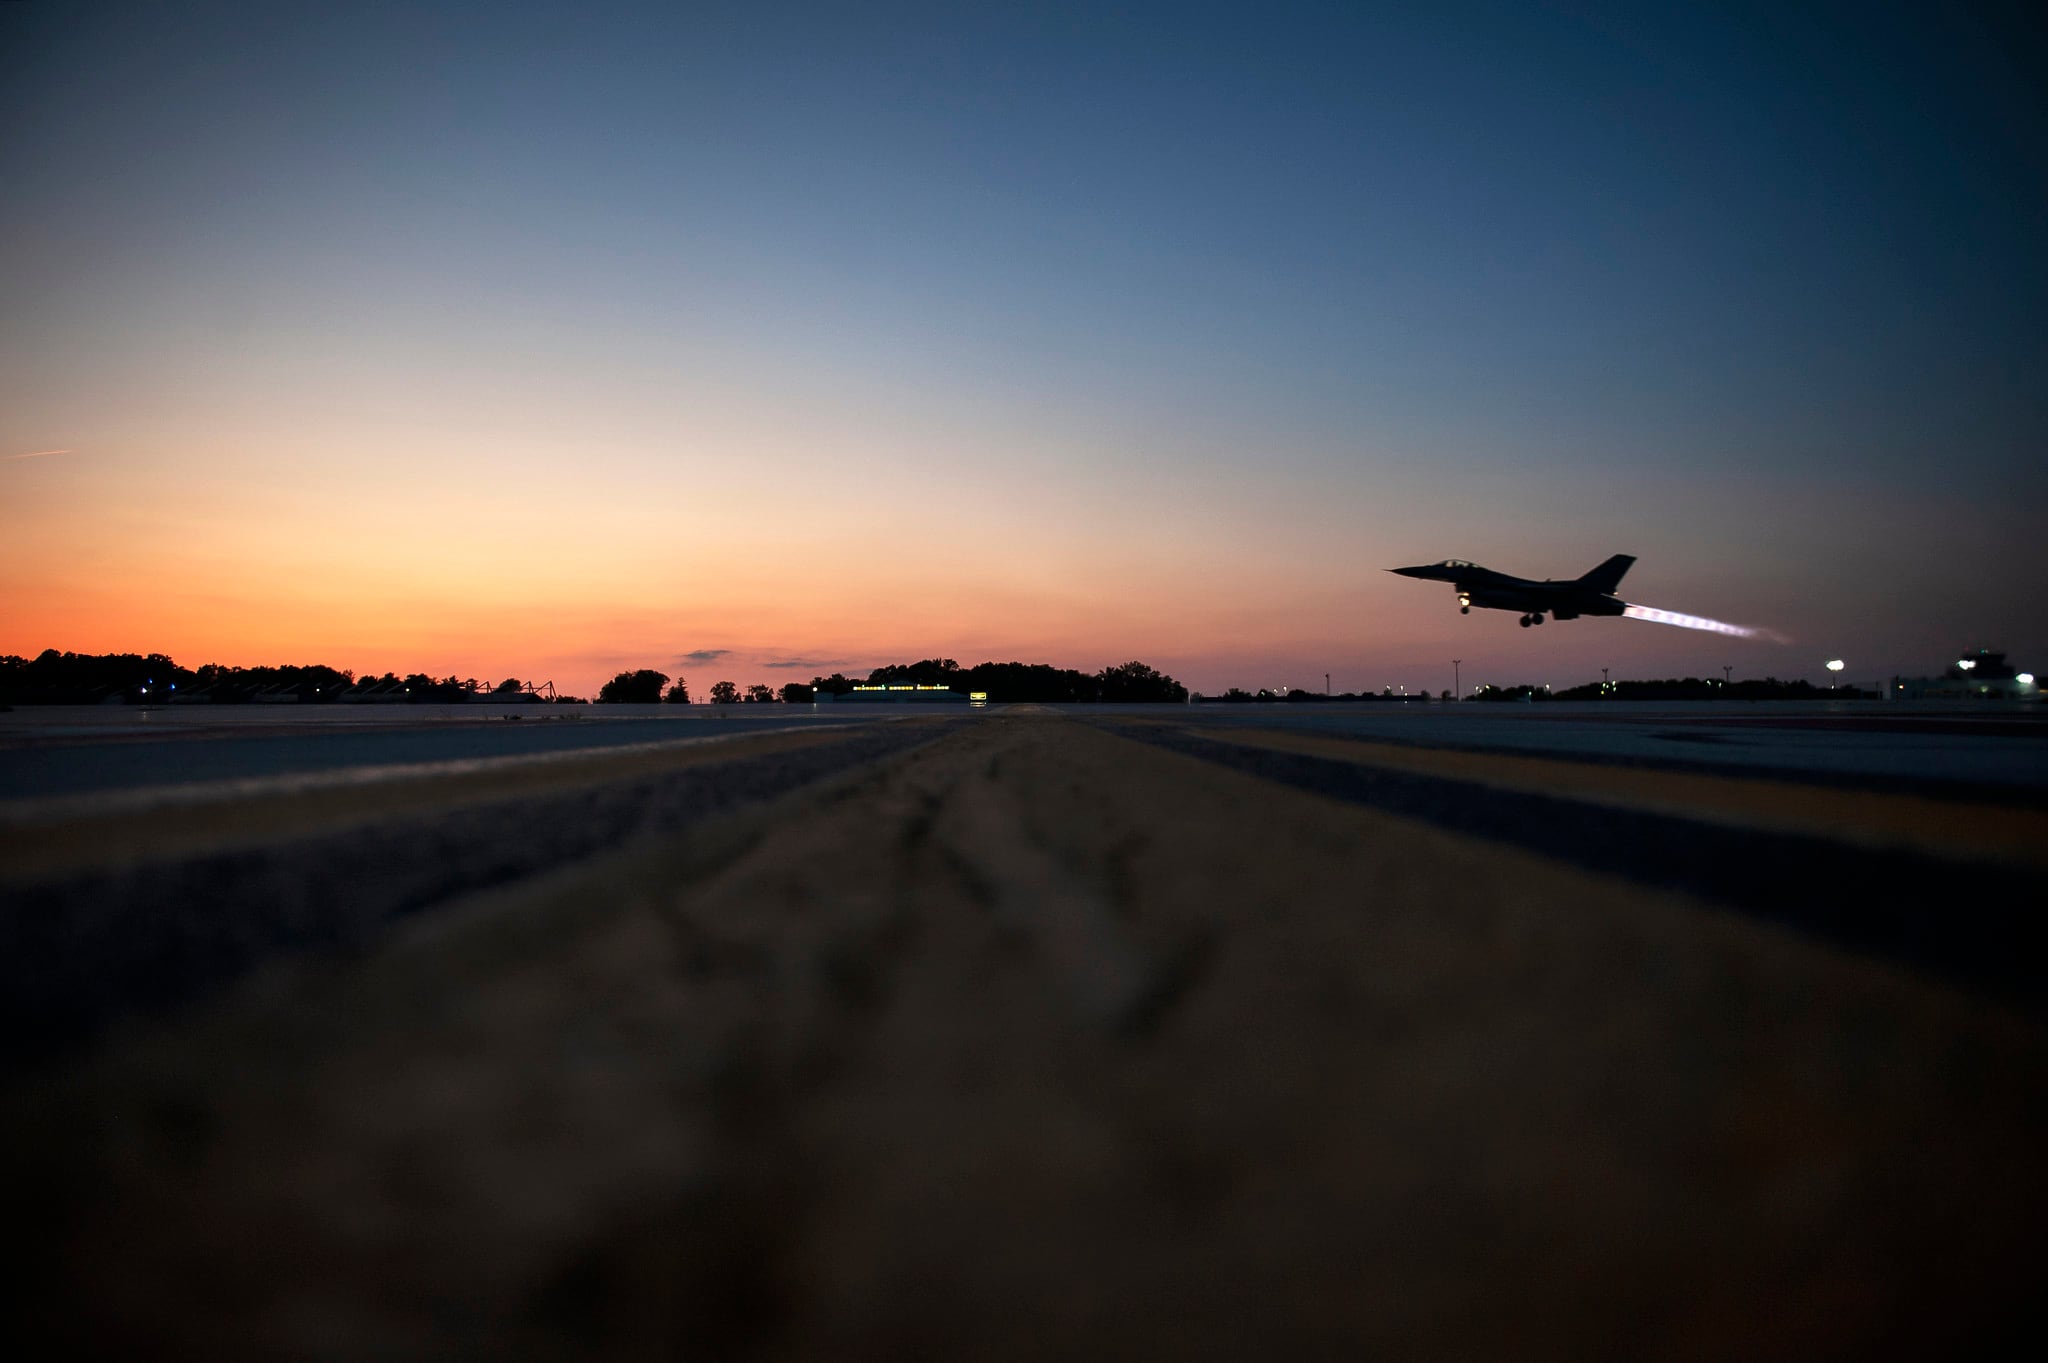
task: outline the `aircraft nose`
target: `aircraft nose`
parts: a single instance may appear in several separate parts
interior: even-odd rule
[[[1401,567],[1385,570],[1395,574],[1418,578],[1428,576],[1431,570],[1436,565],[1420,565],[1422,566]]]

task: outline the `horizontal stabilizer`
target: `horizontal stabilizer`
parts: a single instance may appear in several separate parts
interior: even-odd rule
[[[1635,561],[1634,556],[1619,554],[1612,557],[1579,579],[1581,585],[1604,594],[1613,594],[1625,574]]]

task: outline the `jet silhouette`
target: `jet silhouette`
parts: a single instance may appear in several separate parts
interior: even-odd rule
[[[1542,623],[1547,614],[1564,621],[1584,615],[1621,616],[1629,605],[1612,594],[1635,559],[1629,555],[1616,555],[1577,579],[1536,581],[1515,577],[1460,560],[1387,570],[1403,576],[1454,583],[1463,614],[1473,607],[1520,610],[1522,627]]]

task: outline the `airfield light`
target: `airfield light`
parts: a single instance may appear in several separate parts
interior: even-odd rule
[[[1843,660],[1837,659],[1829,661],[1825,665],[1828,671],[1839,673],[1844,669],[1845,665]]]
[[[1977,662],[1973,659],[1959,659],[1957,665],[1962,670],[1966,671],[1973,670]]]
[[[2022,672],[2018,674],[2015,679],[2020,685],[2031,685],[2035,684],[2035,674]]]

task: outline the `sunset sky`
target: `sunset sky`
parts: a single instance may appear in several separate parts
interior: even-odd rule
[[[166,651],[185,664],[294,662],[544,680],[585,695],[621,667],[772,683],[935,655],[1097,667],[1138,657],[1195,686],[1449,687],[1454,656],[1467,684],[1718,673],[1813,678],[1840,656],[1852,681],[1930,671],[1975,644],[2048,665],[2048,62],[2028,7],[1215,5],[28,4],[0,10],[0,653]],[[1576,576],[1617,551],[1640,557],[1621,592],[1633,602],[1770,628],[1791,642],[1746,641],[1617,619],[1518,627],[1512,611],[1458,615],[1450,588],[1381,571],[1456,556],[1529,576]]]

